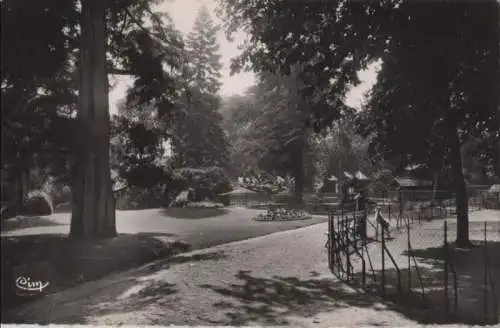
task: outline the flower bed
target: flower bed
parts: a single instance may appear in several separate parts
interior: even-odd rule
[[[214,202],[208,201],[202,201],[200,202],[189,202],[183,207],[190,208],[222,208],[225,206],[221,203]]]
[[[285,221],[302,220],[311,219],[312,217],[306,212],[289,209],[279,208],[271,208],[266,211],[266,213],[260,214],[254,218],[257,221]]]

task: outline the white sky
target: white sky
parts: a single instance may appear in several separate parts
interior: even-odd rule
[[[229,73],[230,59],[239,54],[238,45],[238,41],[245,39],[243,34],[238,35],[235,42],[231,43],[227,41],[224,32],[220,30],[218,38],[223,65],[221,95],[225,97],[235,94],[240,94],[244,93],[246,89],[255,83],[255,77],[252,72],[236,74],[231,77]],[[164,2],[158,8],[169,13],[172,18],[176,28],[185,34],[190,32],[200,7],[203,3],[209,10],[213,12],[217,4],[216,0],[169,0]],[[360,78],[363,83],[349,92],[346,101],[347,105],[357,108],[362,104],[364,93],[370,89],[375,80],[376,75],[374,67],[360,73]],[[117,82],[115,87],[110,91],[110,109],[111,113],[116,113],[116,108],[117,104],[125,95],[126,89],[131,83],[131,79],[124,76],[115,77]],[[218,22],[214,12],[212,18]]]

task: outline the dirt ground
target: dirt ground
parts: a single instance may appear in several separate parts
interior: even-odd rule
[[[500,210],[483,210],[470,213],[470,238],[475,246],[471,249],[461,249],[454,246],[456,235],[456,218],[438,219],[427,222],[415,222],[411,225],[409,235],[407,228],[395,229],[386,243],[387,249],[384,255],[385,291],[387,297],[407,304],[408,311],[423,311],[423,313],[432,313],[432,320],[441,323],[450,320],[469,324],[498,323],[500,319],[500,307],[498,302],[500,295],[500,236]],[[380,242],[374,242],[368,245],[365,255],[366,284],[381,292],[382,270],[382,246]],[[353,256],[355,267],[355,280],[359,283],[362,279],[362,261]],[[448,250],[444,246],[444,227],[446,221]],[[445,262],[448,269],[447,278],[445,271]],[[444,289],[447,283],[449,290]]]

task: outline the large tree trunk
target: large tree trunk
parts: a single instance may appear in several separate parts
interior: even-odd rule
[[[453,179],[455,184],[456,202],[457,224],[457,230],[456,245],[460,247],[469,247],[472,245],[469,239],[469,228],[468,205],[468,196],[464,177],[458,132],[454,127],[450,134],[451,140],[451,166]]]
[[[115,207],[109,165],[109,128],[108,95],[108,84],[105,66],[106,59],[105,38],[105,0],[82,0],[81,28],[80,79],[78,113],[78,120],[80,131],[80,143],[77,150],[73,192],[73,203],[70,236],[77,238],[96,238],[116,236],[115,217]]]

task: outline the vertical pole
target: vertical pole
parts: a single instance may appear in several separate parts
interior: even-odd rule
[[[344,245],[343,245],[342,224],[341,216],[338,211],[337,214],[337,236],[338,242],[337,240],[338,251],[337,255],[338,257],[337,261],[338,265],[338,269],[339,273],[343,275],[343,259],[342,255]]]
[[[447,231],[447,221],[445,221],[444,224],[444,282],[445,312],[446,318],[448,318],[449,313],[448,282],[448,252]]]
[[[487,223],[485,220],[484,225],[484,324],[488,323],[487,322],[488,316],[488,279],[488,274],[487,276],[488,270],[488,263],[487,242]]]
[[[332,240],[334,235],[333,232],[333,215],[330,214],[329,217],[328,236],[328,255],[329,267],[332,272],[333,264],[333,245]]]
[[[402,194],[400,189],[399,191],[399,214],[401,219],[403,215],[403,209]]]
[[[358,206],[358,200],[356,200],[356,205],[354,209],[353,222],[354,223],[350,226],[355,229],[354,230],[352,233],[354,238],[353,237],[354,242],[354,246],[356,246],[356,232],[358,229],[357,230],[358,220],[357,221],[358,212],[359,212],[357,208]]]
[[[366,245],[366,240],[368,236],[367,225],[368,227],[368,205],[369,204],[365,203],[364,213],[363,230],[363,236],[364,242]]]
[[[381,287],[382,295],[385,296],[385,235],[383,227],[381,227],[381,263],[382,267],[381,274]]]
[[[345,247],[347,267],[347,281],[349,281],[351,280],[351,276],[350,257],[350,238],[349,234],[350,234],[349,228],[350,223],[348,222],[348,218],[344,220],[345,224],[344,222],[345,231],[344,229],[345,234],[344,235],[346,239],[346,247]]]
[[[388,197],[388,222],[392,221],[391,220],[391,201]]]
[[[411,280],[411,251],[410,232],[410,227],[409,222],[408,220],[407,229],[407,248],[408,266],[408,289],[411,294],[412,283]]]
[[[362,281],[363,289],[366,289],[366,272],[365,261],[364,252],[365,238],[362,238],[361,241],[361,251],[362,269]]]

